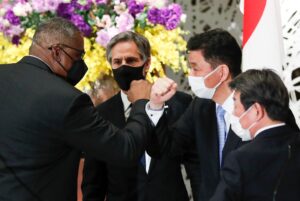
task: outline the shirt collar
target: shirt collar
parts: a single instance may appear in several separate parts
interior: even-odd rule
[[[222,107],[228,114],[232,114],[233,113],[233,109],[234,105],[233,98],[234,92],[232,92],[227,98],[224,102],[222,106]]]
[[[121,90],[121,98],[123,103],[124,109],[124,111],[126,111],[128,107],[129,107],[131,103],[128,99],[127,95]]]

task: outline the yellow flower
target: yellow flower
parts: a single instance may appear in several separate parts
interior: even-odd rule
[[[147,75],[147,79],[153,82],[158,77],[165,76],[164,68],[168,67],[177,72],[182,69],[186,74],[187,70],[186,60],[182,54],[185,50],[186,43],[181,35],[186,34],[179,28],[172,30],[166,30],[162,25],[157,25],[151,28],[141,29],[137,28],[135,31],[145,36],[149,40],[151,47],[151,66]],[[81,90],[86,91],[91,88],[91,83],[94,83],[97,79],[101,79],[105,75],[111,75],[111,69],[109,64],[106,60],[105,53],[105,48],[96,43],[94,38],[84,38],[86,53],[84,59],[88,67],[88,70],[84,78],[75,86]],[[31,39],[34,33],[34,29],[27,29],[18,46],[13,44],[0,33],[0,63],[3,64],[16,62],[29,53],[29,48],[32,42]]]

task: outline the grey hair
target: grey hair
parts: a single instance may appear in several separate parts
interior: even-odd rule
[[[80,30],[70,21],[66,19],[60,17],[56,17],[44,22],[38,26],[36,31],[33,37],[33,43],[51,45],[57,43],[65,43],[65,41],[71,42],[78,33],[81,34]]]
[[[148,39],[141,35],[137,33],[130,31],[125,31],[127,32],[122,32],[113,37],[108,44],[106,50],[106,57],[107,61],[111,64],[112,60],[112,56],[111,53],[112,49],[117,43],[121,42],[132,41],[137,45],[139,53],[141,56],[144,62],[151,56],[151,48]]]

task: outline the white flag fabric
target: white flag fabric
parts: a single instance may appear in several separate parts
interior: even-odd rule
[[[256,69],[269,68],[273,69],[280,75],[282,75],[282,69],[284,53],[281,20],[279,0],[245,0],[241,3],[244,5],[243,32],[243,51],[242,70],[245,71],[249,69]]]

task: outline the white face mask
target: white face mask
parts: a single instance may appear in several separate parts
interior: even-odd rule
[[[236,116],[232,114],[230,117],[230,122],[231,128],[235,133],[237,135],[243,140],[241,141],[248,141],[252,139],[250,132],[250,130],[256,123],[257,122],[252,123],[248,128],[244,129],[241,124],[240,121],[241,118],[246,115],[249,110],[250,110],[252,106],[248,109],[248,110],[243,113],[240,117],[236,117]]]
[[[217,87],[222,83],[220,81],[215,87],[211,88],[206,87],[205,84],[205,79],[214,73],[220,67],[217,67],[217,68],[205,76],[204,77],[200,76],[188,76],[189,84],[191,88],[191,89],[196,96],[200,98],[211,99],[213,96],[215,92]]]

